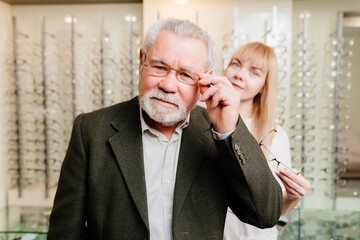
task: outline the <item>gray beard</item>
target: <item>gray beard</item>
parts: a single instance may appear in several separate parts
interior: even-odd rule
[[[156,87],[155,89],[140,97],[140,104],[141,108],[145,111],[150,118],[159,123],[165,126],[171,126],[182,121],[186,119],[187,114],[186,109],[178,95],[171,93],[166,93]],[[175,104],[178,108],[168,108],[161,105],[157,103],[152,99],[153,97]]]

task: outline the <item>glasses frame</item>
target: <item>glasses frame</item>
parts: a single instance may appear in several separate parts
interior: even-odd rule
[[[276,134],[277,130],[275,129],[273,129],[269,131],[270,132],[266,134],[265,137],[263,137],[259,143],[258,143],[261,148],[261,146],[263,147],[268,151],[271,156],[271,159],[266,161],[270,162],[275,161],[277,164],[277,169],[280,164],[281,164],[285,167],[290,170],[297,175],[299,175],[301,172],[307,159],[305,155],[302,162],[302,163],[299,169],[295,169],[288,166],[278,160],[277,159],[275,155],[271,152],[267,146],[263,144],[263,142],[266,138],[267,137],[273,132],[275,132]]]
[[[164,64],[163,64],[164,66],[162,67],[166,68],[166,75],[161,75],[149,74],[156,77],[167,77],[171,70],[174,70],[176,73],[176,79],[180,82],[184,84],[193,86],[197,84],[200,79],[200,77],[198,73],[192,73],[182,70],[177,69]],[[194,83],[189,83],[184,81],[179,78],[179,74],[180,72],[183,73],[190,75],[188,76],[193,75],[197,77],[197,79],[194,79],[193,76],[189,77],[195,81]],[[144,55],[144,61],[143,65],[147,67],[149,67],[153,69],[153,66],[150,65],[145,63],[146,57],[146,55]],[[207,73],[207,71],[204,72]]]

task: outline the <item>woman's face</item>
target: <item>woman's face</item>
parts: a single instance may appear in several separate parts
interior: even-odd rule
[[[267,75],[267,71],[266,71],[260,66],[255,66],[248,61],[242,62],[238,59],[234,58],[231,62],[228,68],[225,73],[225,76],[230,80],[232,84],[235,88],[237,90],[241,93],[241,101],[246,101],[253,100],[256,95],[261,92],[265,84],[265,80]]]

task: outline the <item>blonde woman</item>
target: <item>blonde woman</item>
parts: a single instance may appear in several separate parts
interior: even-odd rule
[[[231,82],[235,89],[241,93],[240,114],[250,131],[262,146],[265,155],[269,161],[269,165],[283,190],[283,203],[282,216],[293,209],[308,190],[310,183],[302,176],[292,171],[291,166],[289,143],[288,137],[285,131],[279,126],[275,124],[276,104],[278,81],[277,79],[278,69],[276,56],[271,48],[259,42],[251,42],[240,47],[234,54],[226,70],[225,75]],[[225,226],[224,235],[224,239],[229,240],[273,240],[277,239],[277,231],[276,227],[264,229],[260,229],[242,222],[228,209]]]

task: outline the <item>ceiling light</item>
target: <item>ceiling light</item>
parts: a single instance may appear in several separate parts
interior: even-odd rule
[[[175,3],[181,5],[187,4],[188,2],[188,0],[175,0]]]

